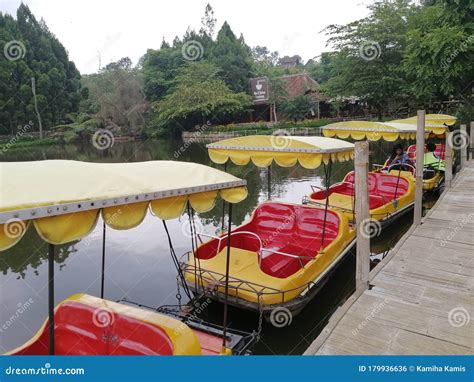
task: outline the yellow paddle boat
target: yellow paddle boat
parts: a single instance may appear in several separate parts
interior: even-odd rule
[[[211,298],[221,301],[227,301],[232,305],[260,312],[267,318],[275,308],[284,308],[296,315],[313,298],[329,278],[339,262],[352,251],[355,241],[355,231],[349,224],[347,217],[342,213],[325,208],[287,203],[268,201],[257,206],[249,220],[226,235],[212,236],[197,234],[201,243],[193,252],[186,253],[181,262],[189,288],[195,291],[205,290]],[[251,161],[259,167],[268,167],[274,162],[283,167],[292,167],[298,163],[306,169],[314,169],[322,165],[327,170],[332,162],[352,160],[354,145],[340,140],[322,137],[276,136],[247,136],[220,141],[207,146],[210,157],[214,163],[224,164],[229,160],[238,165],[246,165]],[[227,289],[223,283],[227,274],[229,282]]]
[[[0,163],[2,190],[0,210],[0,251],[4,251],[18,243],[30,225],[48,245],[48,318],[31,339],[21,346],[7,353],[13,355],[194,355],[245,354],[255,339],[254,335],[230,330],[225,319],[223,327],[216,327],[184,314],[164,314],[165,310],[132,306],[80,293],[70,297],[55,306],[54,290],[54,259],[56,246],[81,239],[93,231],[100,215],[105,226],[115,229],[130,229],[140,224],[149,210],[163,221],[179,217],[187,206],[199,212],[205,212],[213,207],[218,196],[230,203],[236,203],[247,197],[246,182],[222,171],[198,164],[172,161],[154,161],[138,163],[90,163],[60,160]],[[104,263],[102,263],[102,281],[104,277]],[[105,260],[105,250],[101,259]]]

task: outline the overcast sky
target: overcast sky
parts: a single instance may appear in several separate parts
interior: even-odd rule
[[[51,31],[55,34],[69,52],[70,59],[74,61],[81,73],[95,73],[99,67],[99,54],[103,66],[128,55],[136,65],[139,58],[150,48],[158,49],[163,37],[170,43],[177,34],[180,38],[188,27],[198,30],[207,2],[213,7],[218,23],[217,30],[226,19],[236,35],[243,33],[248,46],[263,45],[272,50],[278,50],[281,56],[299,54],[305,61],[325,51],[326,36],[320,31],[332,23],[343,24],[364,17],[368,14],[366,6],[372,0],[331,0],[327,1],[315,0],[165,0],[23,0],[30,8],[37,19],[43,18]],[[0,10],[5,13],[15,14],[21,0],[0,0]]]

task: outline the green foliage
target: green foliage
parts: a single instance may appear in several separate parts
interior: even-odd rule
[[[252,76],[252,61],[250,48],[246,45],[242,35],[238,40],[227,23],[226,21],[218,33],[217,38],[211,49],[210,58],[213,63],[222,70],[221,77],[232,90],[236,92],[248,92],[249,85],[248,81]]]
[[[371,13],[367,18],[359,20],[344,26],[332,25],[326,29],[330,37],[328,41],[338,49],[338,53],[331,57],[331,75],[324,88],[330,96],[357,96],[374,107],[379,115],[390,106],[398,104],[406,99],[405,88],[405,80],[400,68],[409,24],[408,20],[413,14],[415,10],[408,0],[389,1],[377,2],[369,7]]]
[[[305,66],[307,73],[320,84],[324,84],[331,78],[331,74],[333,69],[333,60],[336,53],[332,52],[323,52],[317,61],[310,60]]]
[[[282,102],[281,111],[285,116],[287,118],[294,121],[303,120],[309,113],[313,106],[313,103],[310,97],[304,96],[298,96],[291,100],[286,101]]]
[[[43,124],[43,128],[47,129],[56,124],[69,121],[67,115],[78,111],[81,93],[80,75],[73,62],[69,61],[67,52],[60,42],[49,30],[43,21],[38,21],[24,3],[18,7],[16,20],[10,15],[0,13],[0,45],[3,51],[9,45],[12,49],[9,54],[1,54],[0,59],[0,98],[2,105],[0,112],[0,133],[7,133],[14,134],[19,126],[23,126],[30,121],[36,121],[36,115],[34,105],[32,87],[32,78],[35,77],[38,108]]]
[[[143,86],[141,73],[136,68],[132,68],[132,62],[127,56],[118,61],[109,64],[97,74],[88,75],[83,77],[83,82],[89,93],[87,101],[84,101],[81,106],[85,112],[92,114],[100,126],[117,132],[136,133],[146,125],[146,120],[149,107],[148,103],[142,90]]]
[[[242,112],[250,105],[251,100],[250,96],[244,93],[234,93],[219,77],[219,70],[214,64],[204,61],[189,62],[185,67],[179,70],[173,84],[173,91],[166,96],[160,101],[154,104],[154,109],[157,113],[156,124],[160,126],[172,124],[177,127],[188,129],[198,124],[203,124],[208,122],[225,121]]]
[[[409,84],[409,91],[416,99],[425,100],[431,98],[441,98],[451,95],[464,96],[471,91],[465,87],[474,77],[474,67],[472,63],[474,59],[474,24],[472,20],[461,23],[457,21],[464,20],[469,10],[467,4],[460,1],[456,7],[447,6],[448,3],[439,1],[430,6],[423,7],[417,14],[412,17],[412,26],[407,34],[407,43],[403,65]],[[474,6],[471,1],[470,11],[474,10]]]
[[[450,1],[444,0],[427,1],[420,7],[407,0],[394,0],[390,1],[379,1],[368,7],[372,13],[366,18],[344,25],[331,25],[326,29],[330,37],[328,42],[336,48],[336,52],[331,54],[330,59],[323,63],[323,59],[309,68],[310,73],[324,84],[323,90],[332,97],[355,96],[377,110],[380,119],[385,114],[396,113],[400,107],[426,107],[436,101],[459,99],[466,101],[471,91],[470,83],[474,77],[474,45],[472,13],[474,9],[474,2],[467,0]]]

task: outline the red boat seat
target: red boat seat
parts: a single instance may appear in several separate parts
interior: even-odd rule
[[[442,160],[445,160],[445,145],[443,144],[436,144],[436,148],[434,152],[436,156]],[[410,145],[407,150],[407,155],[408,153],[409,158],[413,160],[416,159],[416,145]],[[426,143],[425,145],[425,150],[426,148]]]
[[[106,310],[74,301],[66,301],[58,306],[55,312],[55,355],[173,355],[173,344],[165,331],[152,324]],[[49,332],[46,324],[38,340],[33,342],[28,346],[22,349],[17,355],[48,355]]]
[[[369,208],[374,209],[380,207],[390,201],[384,196],[376,194],[376,187],[377,183],[375,178],[370,178],[370,175],[368,179],[373,179],[368,183],[369,197]],[[354,196],[355,190],[354,183],[349,181],[344,181],[330,187],[329,191],[329,195],[336,193],[349,196]],[[326,190],[320,190],[322,191],[313,192],[310,196],[311,199],[316,200],[322,200],[326,198]],[[353,176],[352,179],[353,182]],[[351,178],[348,179],[351,180]]]
[[[392,200],[395,196],[395,190],[398,197],[408,192],[409,187],[409,183],[407,179],[393,175],[382,173],[368,172],[368,190],[370,196],[377,195],[386,198],[386,202],[382,204],[384,204]],[[348,182],[354,184],[355,179],[355,175],[353,171],[347,174],[344,179],[344,182]]]
[[[274,202],[265,202],[258,206],[249,222],[233,230],[231,243],[232,247],[244,249],[254,252],[259,251],[261,245],[266,251],[261,252],[261,268],[263,272],[275,277],[286,278],[298,271],[301,267],[301,263],[306,264],[311,258],[316,256],[320,248],[324,222],[325,213],[324,209],[305,206]],[[324,241],[324,246],[328,245],[338,236],[340,221],[338,215],[332,211],[327,211]],[[217,240],[213,239],[200,247],[196,252],[196,257],[203,259],[208,259],[216,255]],[[291,255],[309,257],[304,259],[286,256],[275,252],[280,252]],[[228,244],[225,238],[221,243],[221,250]]]

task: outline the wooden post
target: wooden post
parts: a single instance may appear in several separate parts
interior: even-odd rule
[[[417,122],[416,145],[416,180],[415,197],[414,216],[414,220],[413,224],[416,226],[421,224],[422,212],[423,183],[424,155],[424,150],[425,144],[424,140],[425,130],[425,110],[418,110],[417,115]]]
[[[446,135],[445,150],[446,150],[445,155],[445,188],[448,189],[451,187],[452,178],[453,176],[452,172],[453,164],[453,152],[454,148],[452,147],[453,137],[453,132],[449,132],[447,129]]]
[[[369,284],[370,260],[370,238],[368,224],[370,224],[368,202],[368,185],[369,147],[368,141],[355,142],[355,197],[357,238],[356,271],[356,286],[357,290],[363,289],[367,289]]]
[[[469,145],[467,145],[468,147],[463,147],[464,143],[468,144],[469,143],[467,137],[467,129],[465,124],[461,124],[463,125],[460,125],[460,135],[459,140],[461,144],[460,151],[460,161],[461,169],[464,168],[467,160],[467,151],[469,147]]]
[[[470,145],[469,150],[471,154],[470,156],[471,160],[474,160],[474,121],[471,121],[470,124]]]

